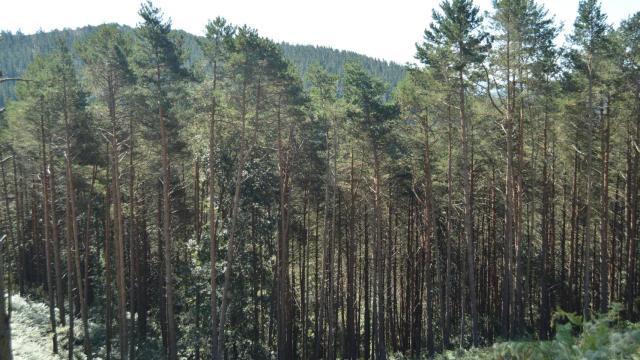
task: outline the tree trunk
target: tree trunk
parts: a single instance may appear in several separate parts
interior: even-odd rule
[[[105,200],[104,239],[104,249],[103,253],[105,286],[105,317],[106,339],[106,359],[111,360],[112,316],[112,307],[111,266],[111,208],[111,187],[107,184]]]
[[[122,205],[120,183],[120,172],[118,144],[117,135],[118,129],[114,106],[110,106],[111,130],[111,189],[113,198],[114,226],[115,243],[114,241],[116,276],[116,283],[118,291],[118,320],[120,337],[119,341],[120,349],[120,355],[122,359],[128,358],[128,333],[126,301],[125,267],[124,256],[124,226],[122,216]]]
[[[158,99],[158,113],[160,132],[162,164],[162,237],[164,245],[165,294],[166,300],[167,340],[167,355],[169,360],[177,360],[177,352],[176,329],[174,310],[173,285],[173,244],[171,236],[171,218],[170,187],[171,183],[170,166],[168,150],[168,137],[161,99]],[[161,95],[161,74],[160,65],[156,66],[156,84],[159,97]]]
[[[44,240],[47,281],[47,289],[49,304],[49,310],[51,330],[53,334],[53,353],[58,354],[58,347],[56,325],[55,312],[54,308],[55,304],[54,299],[54,291],[51,271],[50,240],[49,233],[50,221],[49,212],[50,207],[49,200],[49,191],[48,186],[49,182],[48,175],[47,155],[45,146],[44,123],[43,118],[41,118],[42,148],[43,171],[42,178],[43,206],[43,236]],[[4,164],[3,166],[3,179],[4,177]]]
[[[277,143],[279,190],[279,211],[280,215],[279,224],[277,254],[277,293],[278,341],[277,346],[279,359],[287,359],[292,357],[292,338],[291,329],[289,309],[290,296],[288,271],[289,265],[289,241],[288,237],[289,227],[289,158],[288,150],[284,146],[282,136],[281,111],[281,102],[279,98],[277,106]]]
[[[609,111],[604,115],[604,106],[600,108],[600,113],[602,128],[601,150],[602,166],[601,210],[600,229],[600,291],[600,311],[604,313],[608,310],[609,290],[609,273],[608,238],[609,216],[609,196],[608,192],[609,180],[609,123],[608,119]],[[608,107],[608,103],[605,105]]]
[[[586,155],[585,166],[586,175],[585,176],[586,185],[585,194],[585,232],[584,245],[585,249],[590,249],[592,245],[591,242],[591,209],[592,165],[592,139],[593,135],[592,124],[593,98],[593,84],[592,65],[591,61],[587,64],[588,72],[588,96],[586,114],[586,131],[587,143],[585,151]],[[584,262],[583,294],[582,309],[583,318],[587,321],[590,317],[591,291],[591,268],[592,270],[591,257],[586,251],[583,258]]]
[[[542,183],[543,181],[542,206],[542,258],[542,271],[540,279],[541,297],[539,329],[539,337],[543,340],[548,340],[550,333],[550,302],[548,284],[547,285],[549,272],[548,269],[549,265],[547,260],[549,244],[549,207],[550,209],[548,165],[549,160],[548,153],[548,121],[546,112],[545,111],[544,125],[543,166]]]
[[[447,125],[448,129],[447,133],[448,141],[447,174],[447,218],[446,222],[447,234],[446,242],[445,277],[445,290],[443,295],[445,304],[445,308],[443,332],[443,348],[449,348],[450,344],[450,333],[451,317],[452,313],[450,300],[452,272],[451,255],[451,244],[454,240],[453,233],[453,225],[452,221],[453,213],[453,202],[452,161],[452,129],[453,121],[451,115],[451,106],[447,105]],[[447,104],[450,104],[451,97],[447,95]]]
[[[247,143],[245,138],[246,128],[246,117],[247,111],[246,107],[247,101],[247,87],[248,79],[245,78],[243,82],[242,97],[241,125],[240,146],[234,177],[234,194],[232,202],[231,221],[231,225],[229,232],[228,250],[227,254],[222,295],[222,301],[220,309],[220,318],[218,326],[218,337],[217,352],[214,357],[214,360],[223,360],[225,351],[224,344],[224,329],[227,309],[230,299],[229,291],[232,267],[235,260],[236,251],[237,223],[239,213],[242,177],[247,155]],[[259,109],[260,86],[258,83],[258,89],[256,109]],[[256,119],[258,115],[258,111],[256,111]]]
[[[89,360],[92,358],[89,327],[88,326],[88,313],[86,300],[84,296],[84,287],[82,273],[81,269],[80,254],[76,216],[75,190],[73,180],[73,175],[71,162],[70,131],[70,118],[69,110],[67,80],[63,77],[63,113],[65,129],[66,152],[65,154],[66,172],[67,194],[67,218],[70,223],[68,229],[68,241],[73,243],[70,250],[69,256],[73,255],[73,259],[75,266],[75,278],[77,287],[77,291],[81,309],[81,314],[83,326],[84,352]]]
[[[363,229],[364,233],[364,267],[363,271],[364,283],[364,332],[363,351],[364,359],[366,360],[370,359],[371,349],[371,311],[370,307],[371,301],[370,287],[369,278],[370,280],[369,271],[369,247],[368,213],[365,207],[364,212],[364,225]]]
[[[461,140],[463,149],[462,162],[462,169],[464,197],[464,225],[466,241],[467,259],[468,286],[470,302],[470,309],[472,320],[472,342],[475,347],[478,343],[478,320],[475,281],[475,275],[473,233],[473,216],[471,186],[472,178],[472,170],[469,164],[470,153],[468,127],[468,121],[466,117],[465,106],[465,88],[463,76],[463,72],[459,71],[459,77],[460,120],[461,122]]]
[[[375,143],[373,146],[374,168],[374,181],[373,185],[374,191],[374,214],[376,221],[375,229],[376,233],[376,246],[374,250],[375,262],[376,289],[377,311],[377,317],[375,322],[376,342],[376,360],[382,360],[386,359],[385,327],[385,317],[384,306],[385,300],[384,296],[385,284],[384,267],[385,263],[384,244],[382,224],[381,185],[380,155],[378,147]]]
[[[433,307],[432,292],[433,294],[432,275],[433,271],[432,264],[432,243],[435,239],[435,219],[432,188],[431,163],[431,157],[429,139],[430,128],[429,127],[428,119],[425,115],[424,121],[422,125],[424,137],[423,154],[423,169],[424,173],[423,184],[424,189],[423,208],[423,216],[424,230],[422,236],[423,237],[421,247],[426,257],[424,269],[426,270],[426,294],[428,318],[427,321],[427,349],[429,356],[432,356],[434,351],[433,319]]]
[[[0,236],[0,358],[10,360],[12,359],[11,335],[10,326],[10,318],[6,311],[5,292],[5,285],[4,280],[5,276],[4,271],[5,266],[4,262],[5,244],[6,236]]]
[[[345,357],[350,360],[355,360],[357,357],[357,351],[355,319],[355,258],[356,254],[355,233],[354,225],[355,221],[355,206],[356,196],[355,183],[354,160],[353,150],[350,151],[350,196],[349,219],[349,234],[347,238],[347,278],[346,325],[346,352]]]
[[[209,193],[209,214],[210,260],[210,275],[211,293],[210,297],[211,317],[211,353],[214,358],[217,353],[217,341],[218,337],[217,332],[218,327],[217,320],[217,302],[216,298],[217,284],[217,270],[216,266],[217,260],[217,248],[216,217],[215,199],[216,163],[215,149],[216,145],[216,123],[217,101],[215,93],[217,85],[217,62],[213,61],[213,87],[211,103],[211,110],[209,124],[209,141],[208,145],[209,167],[209,177],[208,181]]]
[[[135,169],[133,165],[134,151],[134,141],[133,116],[129,121],[129,183],[128,185],[129,199],[129,279],[130,318],[129,347],[129,358],[135,358],[136,332],[136,314],[138,311],[137,297],[138,275],[136,270],[139,257],[136,250],[138,241],[136,232],[135,209],[136,199],[134,191],[135,175]]]
[[[55,167],[53,161],[53,156],[51,151],[49,151],[49,165],[48,172],[50,172],[49,177],[50,214],[51,222],[51,234],[53,246],[54,258],[54,267],[56,279],[56,290],[57,298],[56,300],[59,314],[59,320],[62,326],[66,326],[66,321],[64,301],[64,294],[62,266],[60,240],[58,234],[56,199],[55,176]],[[71,295],[67,295],[71,298]]]

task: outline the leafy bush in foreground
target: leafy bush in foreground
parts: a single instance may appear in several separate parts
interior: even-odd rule
[[[520,341],[496,343],[492,347],[483,349],[473,349],[466,351],[449,351],[438,356],[437,359],[459,359],[532,360],[554,360],[587,359],[591,360],[602,359],[640,359],[640,324],[622,321],[619,316],[621,308],[620,304],[613,304],[609,312],[601,315],[589,321],[584,321],[581,316],[559,310],[554,316],[556,332],[555,339],[548,341]]]

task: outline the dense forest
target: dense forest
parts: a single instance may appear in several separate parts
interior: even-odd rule
[[[80,72],[85,64],[80,57],[73,44],[82,42],[99,31],[100,27],[88,26],[79,29],[45,32],[41,32],[31,35],[25,35],[20,32],[14,33],[0,30],[0,68],[5,77],[17,77],[24,73],[36,56],[48,54],[57,50],[62,39],[73,56],[74,64]],[[400,65],[382,60],[374,59],[355,53],[347,51],[341,51],[325,47],[306,45],[296,45],[285,43],[279,43],[284,56],[299,72],[304,81],[307,70],[314,64],[322,64],[323,68],[332,74],[340,75],[345,64],[350,61],[361,63],[368,72],[389,84],[391,89],[405,76],[405,69]],[[202,39],[186,32],[177,30],[173,32],[182,37],[182,45],[185,52],[184,64],[195,64],[207,61],[199,43]],[[4,106],[7,101],[15,99],[15,83],[9,81],[0,88],[0,108]],[[114,25],[131,39],[135,39],[135,30],[126,25]]]
[[[640,284],[638,256],[640,212],[640,12],[613,27],[596,0],[580,0],[577,16],[562,47],[556,42],[562,31],[548,11],[534,0],[494,0],[492,10],[483,15],[471,0],[443,0],[433,14],[415,51],[419,65],[406,67],[330,49],[276,44],[249,27],[230,24],[221,17],[207,23],[203,38],[173,30],[166,16],[150,2],[141,4],[137,28],[109,25],[31,36],[3,32],[0,38],[0,88],[7,107],[0,111],[0,359],[12,359],[12,344],[28,335],[14,331],[30,300],[46,315],[46,352],[56,359],[419,359],[423,358],[570,359],[633,359],[640,355]]]

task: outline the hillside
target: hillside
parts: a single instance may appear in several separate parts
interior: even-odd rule
[[[58,30],[27,35],[20,33],[0,32],[0,70],[5,76],[12,77],[21,75],[37,55],[51,53],[56,47],[56,39],[63,39],[72,50],[73,44],[86,38],[97,31],[95,26],[86,26],[81,28]],[[334,74],[340,74],[345,63],[352,60],[362,63],[364,68],[394,87],[404,75],[404,67],[398,64],[365,56],[354,52],[310,45],[297,45],[285,43],[279,43],[285,56],[292,64],[298,68],[303,76],[311,64],[318,63]],[[197,36],[178,30],[184,37],[184,43],[189,53],[189,62],[195,63],[202,59],[203,55],[197,45]],[[7,99],[15,99],[15,90],[13,84],[5,84],[0,89],[0,107],[4,106]],[[127,32],[133,32],[133,29],[127,26],[120,27]]]
[[[115,24],[38,35],[3,35],[5,74],[0,76],[0,88],[15,80],[15,97],[0,112],[0,360],[33,353],[43,359],[55,349],[76,359],[189,360],[362,359],[381,360],[474,359],[640,359],[640,10],[613,28],[596,0],[581,0],[568,43],[558,44],[561,28],[544,7],[533,1],[494,1],[491,12],[482,13],[472,0],[445,0],[421,26],[422,44],[406,43],[422,66],[407,69],[394,87],[393,69],[403,68],[347,52],[275,43],[247,26],[236,27],[220,17],[208,23],[203,39],[173,29],[163,10],[146,1],[140,5],[137,30]],[[355,28],[330,35],[386,43]],[[373,20],[358,10],[346,19]],[[272,22],[268,8],[259,14]],[[82,10],[72,14],[86,21]]]

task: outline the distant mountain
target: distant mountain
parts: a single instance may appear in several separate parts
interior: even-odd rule
[[[73,49],[73,42],[81,41],[97,30],[95,26],[87,26],[81,28],[50,31],[27,35],[20,33],[0,32],[0,69],[6,77],[20,76],[37,55],[51,52],[56,46],[57,39],[62,38]],[[376,59],[349,51],[336,50],[331,48],[308,45],[296,45],[285,43],[280,43],[284,54],[300,72],[303,77],[311,64],[318,63],[325,67],[329,72],[340,75],[344,64],[348,61],[360,61],[370,73],[380,78],[393,87],[403,77],[405,70],[403,66],[392,62]],[[190,54],[190,62],[196,62],[201,59],[203,55],[197,45],[197,36],[178,30],[176,30],[184,35],[184,43]],[[5,101],[15,98],[14,83],[3,83],[0,87],[0,107],[4,106]],[[124,31],[133,32],[133,28],[126,26],[120,26]]]

